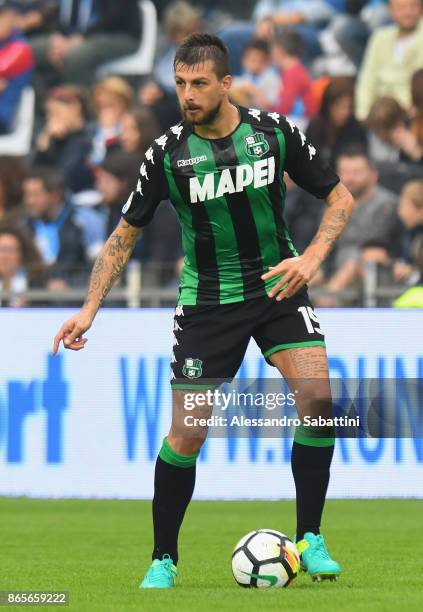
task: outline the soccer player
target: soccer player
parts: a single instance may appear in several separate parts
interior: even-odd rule
[[[157,139],[146,152],[137,185],[122,210],[122,218],[99,255],[93,269],[86,301],[80,312],[64,323],[54,339],[54,354],[62,341],[67,349],[82,350],[87,340],[83,334],[89,329],[102,302],[127,263],[141,229],[151,220],[160,201],[169,198],[175,207],[182,226],[185,257],[174,321],[174,344],[172,364],[173,412],[171,428],[161,447],[155,469],[153,509],[154,545],[151,564],[140,588],[173,588],[178,560],[177,539],[184,515],[194,490],[197,457],[207,432],[205,427],[194,436],[183,427],[184,397],[188,390],[210,388],[211,381],[231,380],[236,374],[252,336],[266,359],[299,388],[297,407],[301,419],[305,414],[331,416],[330,391],[324,337],[307,294],[306,283],[312,278],[344,228],[353,209],[353,198],[334,172],[320,160],[317,151],[296,126],[279,114],[234,106],[229,99],[231,80],[227,49],[216,36],[196,32],[186,38],[177,50],[174,63],[176,90],[184,120]],[[338,577],[341,567],[329,555],[319,528],[327,489],[334,444],[334,430],[301,426],[296,430],[292,452],[292,469],[296,488],[297,510],[297,540],[303,566],[313,578]],[[326,199],[328,206],[316,236],[301,256],[296,252],[283,218],[285,188],[283,178],[285,170],[299,186],[318,197]]]

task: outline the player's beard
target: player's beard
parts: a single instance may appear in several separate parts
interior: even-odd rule
[[[191,110],[188,107],[187,109],[183,108],[181,109],[183,116],[185,120],[193,125],[212,125],[219,114],[222,102],[223,101],[219,101],[216,106],[206,112],[201,119],[195,120],[197,119],[191,120],[187,117],[187,111]]]

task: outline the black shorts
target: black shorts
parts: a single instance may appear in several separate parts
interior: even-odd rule
[[[234,378],[241,364],[251,337],[255,340],[267,362],[272,365],[268,359],[270,355],[281,350],[303,346],[325,346],[324,336],[308,296],[307,290],[304,288],[295,295],[279,302],[272,298],[265,296],[242,302],[218,305],[205,305],[179,306],[175,309],[173,336],[172,376],[171,385],[176,389],[209,388],[224,381],[229,381]]]

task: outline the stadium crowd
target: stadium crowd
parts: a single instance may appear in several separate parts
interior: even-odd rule
[[[422,0],[259,0],[228,3],[180,0],[154,3],[158,13],[159,27],[155,60],[151,73],[131,76],[103,71],[109,61],[136,54],[145,33],[138,0],[0,0],[0,306],[28,306],[25,290],[44,287],[53,293],[85,285],[94,259],[119,218],[121,208],[137,179],[141,159],[151,141],[180,120],[173,79],[173,56],[176,47],[189,32],[207,29],[220,35],[230,50],[234,79],[232,94],[233,103],[285,114],[299,126],[321,154],[335,168],[357,202],[353,217],[324,267],[311,284],[315,303],[322,306],[361,305],[363,280],[370,270],[376,271],[378,285],[394,289],[396,306],[423,306],[423,25]],[[144,286],[175,287],[182,255],[179,224],[170,202],[163,202],[140,240],[132,257],[142,263]],[[326,204],[301,190],[286,176],[287,190],[285,212],[293,242],[301,253],[315,233]],[[23,93],[30,87],[35,91],[32,135],[25,154],[14,155],[7,147],[22,119]],[[391,296],[377,304],[391,305]]]

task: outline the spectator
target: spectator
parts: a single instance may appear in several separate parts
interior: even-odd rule
[[[150,107],[163,131],[180,120],[180,113],[175,92],[173,61],[175,53],[177,47],[189,33],[202,29],[201,11],[184,0],[177,0],[168,5],[165,10],[163,20],[163,27],[165,35],[165,40],[162,51],[158,55],[151,79],[146,82],[139,90],[138,97],[140,105]]]
[[[121,151],[112,151],[107,155],[102,163],[96,170],[96,187],[102,198],[102,204],[106,207],[108,214],[108,220],[106,230],[106,237],[113,231],[121,216],[122,205],[126,201],[131,190],[131,186],[136,182],[139,172],[139,156]]]
[[[422,7],[421,0],[390,0],[390,10],[394,25],[385,26],[376,31],[371,37],[367,46],[363,64],[359,73],[356,95],[357,106],[356,110],[358,119],[362,120],[366,119],[374,102],[382,96],[389,96],[394,98],[407,109],[411,107],[410,84],[412,75],[418,69],[423,67],[423,34]]]
[[[307,65],[321,53],[319,38],[320,31],[328,24],[335,13],[333,2],[321,0],[258,0],[254,13],[254,18],[257,23],[256,33],[257,37],[269,40],[273,37],[275,26],[294,27],[301,35],[304,41],[304,49],[303,60]]]
[[[406,112],[394,98],[390,97],[381,97],[372,106],[366,123],[370,129],[370,155],[375,162],[397,162],[400,160],[406,162],[422,162],[423,150],[412,130],[408,127],[408,117]]]
[[[386,24],[389,20],[388,10],[384,0],[346,0],[345,7],[345,13],[336,16],[331,25],[332,30],[336,41],[342,50],[358,70],[362,63],[366,46],[370,33],[381,26]]]
[[[131,107],[133,99],[133,91],[131,87],[124,79],[115,76],[111,76],[98,81],[94,86],[92,92],[92,104],[96,118],[96,122],[93,127],[94,131],[90,161],[94,167],[101,164],[107,153],[119,147],[119,142],[122,126],[122,120],[124,115],[128,112]]]
[[[319,200],[296,185],[292,180],[287,173],[285,173],[284,180],[286,187],[284,214],[287,225],[289,229],[289,234],[295,247],[299,253],[303,253],[314,237],[326,207],[324,200]]]
[[[279,94],[279,102],[273,106],[272,110],[284,115],[292,115],[296,118],[304,117],[309,118],[313,117],[317,110],[316,100],[313,93],[311,79],[309,73],[300,60],[302,53],[303,41],[301,35],[297,32],[291,29],[282,29],[275,37],[272,49],[274,62],[281,72],[282,76],[282,82]]]
[[[139,45],[141,25],[137,0],[101,0],[101,2],[87,2],[80,0],[59,0],[60,8],[54,34],[34,37],[32,42],[36,57],[40,91],[63,82],[89,86],[96,70],[101,64],[123,55],[134,53]]]
[[[174,94],[174,80],[173,61],[176,49],[185,37],[191,33],[201,29],[202,25],[201,16],[201,11],[193,7],[190,3],[183,0],[177,0],[168,5],[165,11],[163,21],[163,26],[166,38],[165,49],[160,55],[156,63],[153,74],[155,82],[165,92]]]
[[[157,212],[157,218],[143,231],[142,240],[138,242],[132,257],[143,260],[146,264],[143,269],[143,278],[149,285],[162,286],[169,283],[175,277],[174,264],[182,252],[181,245],[181,233],[176,213],[168,201],[162,202]],[[121,151],[114,151],[108,155],[97,172],[96,186],[102,197],[102,202],[108,211],[108,223],[106,237],[110,234],[118,222],[121,216],[122,203],[126,201],[131,188],[139,174],[139,162],[138,157]]]
[[[72,192],[78,192],[92,188],[94,179],[86,160],[89,154],[91,146],[90,136],[85,124],[87,111],[85,93],[82,89],[77,86],[68,85],[55,88],[50,91],[46,100],[46,123],[38,137],[34,157],[35,165],[48,165],[55,168],[62,176],[65,187]]]
[[[13,226],[0,226],[0,291],[11,291],[16,295],[11,299],[4,299],[0,298],[0,306],[20,307],[28,305],[28,302],[18,295],[31,288],[38,288],[42,286],[43,282],[43,264],[38,251],[30,237],[21,230]]]
[[[75,220],[75,210],[65,199],[63,182],[60,176],[55,170],[46,168],[33,168],[28,172],[23,184],[24,194],[24,202],[27,214],[25,224],[29,229],[40,252],[43,260],[49,270],[49,278],[48,287],[52,290],[61,290],[70,285],[75,286],[86,282],[87,274],[87,259],[85,248],[83,231]]]
[[[143,284],[147,286],[162,287],[168,286],[175,283],[177,277],[181,273],[177,269],[177,263],[180,259],[183,253],[182,246],[180,225],[174,208],[169,201],[163,201],[159,206],[153,220],[143,232],[141,257],[143,264]]]
[[[394,276],[397,281],[408,279],[413,274],[412,257],[412,244],[418,238],[423,240],[423,180],[416,180],[406,183],[401,192],[398,212],[399,216],[406,231],[405,232],[402,240],[400,258],[394,263]]]
[[[134,108],[125,113],[122,118],[120,139],[121,147],[125,152],[137,155],[141,158],[154,139],[159,137],[160,133],[160,129],[150,109],[146,108]]]
[[[411,91],[412,105],[411,114],[412,118],[411,125],[411,130],[419,146],[423,148],[423,68],[414,73],[411,82]]]
[[[242,95],[247,96],[245,106],[261,106],[255,99],[254,94],[256,87],[270,104],[276,103],[280,86],[280,77],[277,72],[271,64],[271,55],[269,45],[265,40],[253,39],[249,43],[242,56],[242,65],[243,71],[239,77],[234,78],[233,85],[231,91],[231,97]]]
[[[22,91],[30,82],[33,65],[33,56],[31,48],[21,33],[15,30],[15,14],[8,0],[0,0],[0,134],[8,133],[11,129]]]
[[[343,149],[352,145],[356,145],[367,150],[367,131],[363,125],[357,121],[354,115],[354,87],[351,79],[339,77],[332,80],[324,91],[320,110],[317,116],[312,119],[307,129],[306,134],[322,156],[330,165],[334,166],[337,158]]]
[[[332,261],[334,270],[326,285],[327,290],[333,292],[339,292],[349,287],[360,278],[362,250],[366,245],[379,244],[379,249],[372,249],[373,257],[380,263],[387,263],[390,259],[398,228],[398,219],[396,213],[396,195],[377,185],[378,173],[365,153],[357,148],[342,152],[338,160],[338,173],[342,182],[355,198],[356,206],[344,232],[338,240]],[[334,297],[320,299],[320,305],[336,305],[338,300]]]
[[[393,302],[393,306],[397,308],[423,308],[423,235],[414,240],[412,247],[413,262],[416,266],[418,277],[414,286],[409,288],[399,297]]]
[[[3,156],[0,159],[0,222],[3,224],[13,224],[17,222],[22,214],[22,185],[24,174],[24,170],[21,162],[18,158]]]

